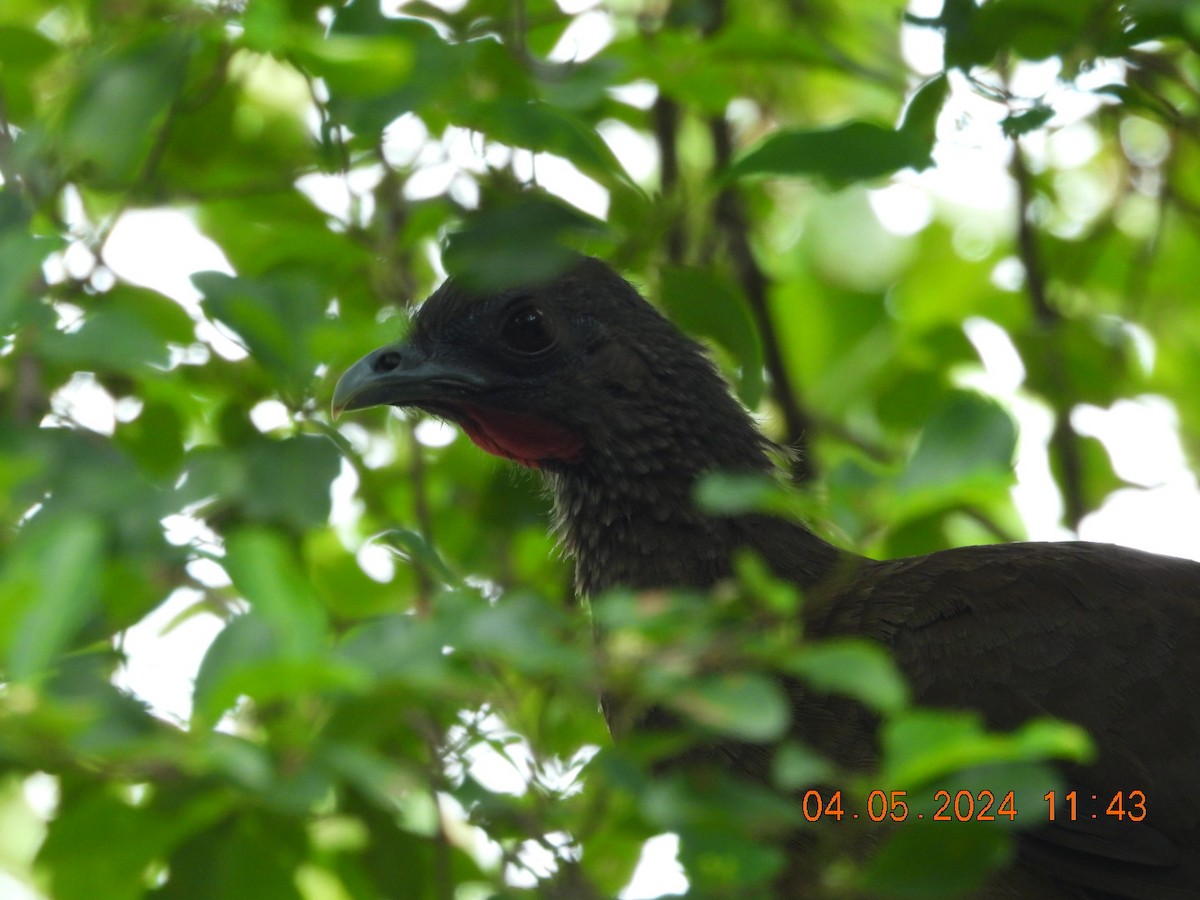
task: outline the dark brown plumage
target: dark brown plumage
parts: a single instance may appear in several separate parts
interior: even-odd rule
[[[707,517],[696,509],[690,496],[697,477],[709,471],[771,472],[770,448],[698,344],[680,332],[605,264],[585,259],[556,281],[480,297],[446,283],[421,307],[407,342],[379,349],[352,366],[335,388],[335,410],[383,404],[421,408],[457,422],[485,450],[541,470],[553,490],[557,528],[576,565],[577,587],[588,596],[618,585],[633,588],[709,587],[731,574],[731,555],[738,547],[753,547],[776,573],[806,589],[806,631],[818,635],[852,634],[873,639],[889,647],[922,704],[980,709],[991,726],[1009,729],[1034,716],[1051,714],[1087,727],[1101,750],[1096,764],[1070,774],[1072,787],[1099,797],[1139,787],[1151,801],[1154,815],[1138,826],[1101,820],[1044,827],[1022,838],[1023,867],[997,879],[987,897],[1200,898],[1200,564],[1111,546],[1078,542],[967,547],[909,559],[876,562],[839,550],[797,524],[759,516]],[[845,764],[863,764],[873,752],[869,718],[830,717],[827,698],[810,696],[792,685],[794,732]],[[756,755],[733,753],[732,764],[754,770]]]

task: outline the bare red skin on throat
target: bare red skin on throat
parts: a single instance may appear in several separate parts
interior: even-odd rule
[[[542,461],[557,460],[572,463],[581,461],[585,444],[580,436],[561,426],[541,418],[523,413],[462,405],[454,417],[473,442],[488,453],[509,459],[531,468],[541,468]]]

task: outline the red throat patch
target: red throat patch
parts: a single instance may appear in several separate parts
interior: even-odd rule
[[[455,417],[472,442],[487,452],[516,462],[531,468],[539,468],[545,460],[558,460],[570,463],[579,462],[582,458],[584,445],[581,437],[565,428],[538,417],[521,413],[463,405]]]

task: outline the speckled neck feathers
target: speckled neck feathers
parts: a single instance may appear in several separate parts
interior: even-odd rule
[[[621,378],[594,386],[584,462],[551,467],[545,473],[554,493],[557,531],[576,563],[576,588],[589,596],[618,585],[633,588],[709,587],[730,575],[733,551],[747,545],[768,557],[782,547],[787,559],[767,560],[778,573],[802,583],[814,583],[835,564],[839,552],[802,527],[760,516],[714,517],[702,514],[692,501],[695,482],[712,471],[772,473],[771,445],[732,394],[703,348],[652,310],[628,285],[621,285],[637,298],[638,315],[651,314],[620,348]]]

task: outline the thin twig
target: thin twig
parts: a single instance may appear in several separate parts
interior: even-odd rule
[[[509,32],[509,45],[514,55],[525,65],[530,65],[532,61],[528,48],[527,39],[529,25],[527,10],[524,0],[510,0],[512,15]]]
[[[1083,483],[1083,465],[1078,436],[1069,420],[1072,403],[1070,385],[1063,368],[1056,341],[1051,341],[1045,346],[1043,360],[1051,394],[1046,398],[1053,407],[1055,422],[1050,441],[1050,450],[1059,462],[1065,517],[1069,527],[1076,531],[1087,511],[1086,496]],[[1046,279],[1032,218],[1033,190],[1032,179],[1018,138],[1014,137],[1011,168],[1018,195],[1017,214],[1017,236],[1018,252],[1025,271],[1026,292],[1033,309],[1037,326],[1053,335],[1061,329],[1062,315],[1049,304]]]
[[[814,425],[823,433],[853,447],[874,461],[883,464],[893,464],[897,458],[896,452],[882,444],[870,440],[855,432],[836,419],[823,416],[813,416]]]
[[[981,526],[998,540],[1003,543],[1012,543],[1020,540],[1021,538],[1003,526],[982,509],[974,506],[968,506],[961,509],[962,513]]]
[[[422,445],[418,440],[416,434],[417,421],[410,416],[407,420],[407,430],[410,449],[409,474],[413,497],[413,511],[419,532],[429,546],[433,547],[433,521],[430,511],[426,490],[426,471]],[[432,596],[434,584],[424,564],[415,566],[417,581],[417,592],[414,602],[415,611],[419,616],[426,617],[432,612]]]
[[[661,194],[670,203],[679,191],[680,171],[678,148],[679,106],[672,98],[660,93],[655,102],[652,111],[653,129],[660,160],[660,182]],[[684,259],[686,241],[681,214],[673,215],[666,236],[667,258],[672,265],[680,265]],[[677,203],[668,207],[678,212],[683,206]]]
[[[1135,254],[1126,280],[1125,299],[1127,307],[1139,314],[1144,308],[1144,297],[1153,267],[1153,262],[1161,247],[1173,198],[1172,177],[1178,162],[1177,142],[1173,137],[1167,159],[1162,164],[1162,177],[1155,195],[1155,222],[1153,230],[1140,244]]]
[[[1025,271],[1026,291],[1039,324],[1048,326],[1057,323],[1061,318],[1059,312],[1048,303],[1045,276],[1032,219],[1032,206],[1034,199],[1032,180],[1019,140],[1014,138],[1012,142],[1013,147],[1011,169],[1018,195],[1017,236],[1019,255]]]
[[[733,185],[721,188],[716,201],[717,227],[723,234],[740,283],[763,343],[764,362],[771,381],[773,395],[783,414],[785,430],[784,444],[796,451],[792,458],[792,476],[799,482],[808,482],[817,478],[817,467],[811,452],[812,441],[815,430],[813,419],[805,409],[789,376],[782,349],[769,310],[769,280],[756,260],[749,238],[750,226],[741,201]],[[717,170],[726,169],[732,160],[733,140],[729,123],[722,117],[715,117],[709,122]]]
[[[718,193],[715,206],[716,227],[723,236],[763,345],[765,366],[770,377],[772,393],[783,414],[785,430],[784,443],[794,451],[791,455],[791,468],[794,480],[807,483],[817,478],[817,467],[811,451],[815,423],[801,404],[798,393],[790,379],[769,309],[769,280],[757,261],[749,239],[750,225],[743,204],[735,186],[727,183]],[[723,114],[709,119],[709,128],[714,154],[714,171],[726,171],[732,161],[734,144],[731,126]],[[708,10],[710,17],[701,30],[708,39],[720,31],[727,19],[726,0],[711,0]]]
[[[445,732],[431,713],[421,712],[410,720],[419,734],[424,738],[429,753],[426,784],[436,818],[436,832],[433,842],[434,889],[438,900],[453,900],[455,893],[455,880],[453,872],[450,841],[443,810],[439,797],[439,786],[444,784],[446,776],[446,756],[447,752]]]
[[[7,105],[4,91],[0,88],[0,175],[6,183],[12,183],[13,176],[9,166],[10,151],[14,141],[7,115]]]

